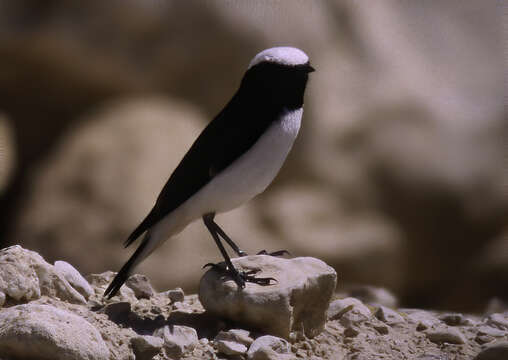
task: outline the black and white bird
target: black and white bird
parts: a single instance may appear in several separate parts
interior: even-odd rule
[[[242,273],[235,269],[220,239],[223,238],[239,256],[246,255],[238,247],[214,221],[215,214],[232,210],[264,191],[278,173],[288,154],[299,131],[303,110],[304,95],[309,73],[314,71],[306,54],[299,49],[291,47],[274,47],[262,51],[252,59],[237,91],[222,111],[207,125],[178,165],[163,188],[152,210],[124,243],[126,248],[144,233],[144,237],[138,248],[116,276],[103,295],[109,298],[115,295],[135,267],[170,237],[180,232],[192,221],[202,218],[225,259],[227,271],[242,289],[246,281],[266,285],[270,283],[269,278],[256,278],[252,274]]]

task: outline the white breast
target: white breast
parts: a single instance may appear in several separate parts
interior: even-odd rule
[[[267,186],[271,183],[279,171],[289,152],[298,133],[303,111],[301,108],[294,111],[286,112],[279,121],[275,121],[249,150],[214,178],[202,189],[187,201],[190,213],[198,217],[209,212],[224,212],[239,206],[265,190]]]

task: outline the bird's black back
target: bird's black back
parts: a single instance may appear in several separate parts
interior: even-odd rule
[[[237,92],[226,106],[207,126],[198,137],[172,174],[162,190],[154,207],[148,215],[129,237],[125,243],[126,247],[153,225],[182,204],[210,181],[213,177],[231,164],[244,153],[249,150],[273,122],[279,120],[283,112],[300,108],[303,104],[303,96],[308,77],[309,65],[290,66],[271,63],[260,63],[247,71]]]

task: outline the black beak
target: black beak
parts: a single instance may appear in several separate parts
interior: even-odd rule
[[[315,71],[315,69],[316,68],[312,67],[309,63],[306,68],[307,73],[310,73]]]

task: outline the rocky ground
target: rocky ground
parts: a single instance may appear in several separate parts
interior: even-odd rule
[[[146,276],[133,275],[117,296],[109,300],[102,299],[102,294],[114,275],[111,271],[82,277],[74,267],[62,260],[51,265],[35,252],[15,246],[0,250],[0,359],[256,359],[418,359],[422,360],[461,359],[508,359],[508,311],[476,315],[396,308],[396,298],[385,290],[366,287],[354,297],[329,291],[330,285],[335,285],[336,273],[320,260],[310,258],[280,259],[263,256],[250,257],[235,264],[245,269],[261,258],[264,270],[279,274],[280,281],[271,287],[247,286],[241,301],[256,298],[270,306],[280,306],[280,310],[272,310],[273,319],[253,325],[247,320],[233,321],[231,315],[216,309],[205,310],[198,298],[209,304],[207,297],[230,297],[232,293],[224,294],[233,288],[231,280],[217,286],[219,277],[212,275],[217,270],[211,270],[202,278],[200,294],[185,295],[181,289],[155,292]],[[269,329],[285,321],[275,311],[283,312],[289,308],[290,332],[273,336]],[[203,283],[217,285],[214,289],[204,289]],[[286,278],[284,266],[294,275]],[[312,324],[304,321],[322,316]],[[261,307],[253,310],[263,316]],[[240,306],[232,301],[229,307]],[[304,270],[294,273],[297,266]],[[262,300],[263,293],[270,297]]]

